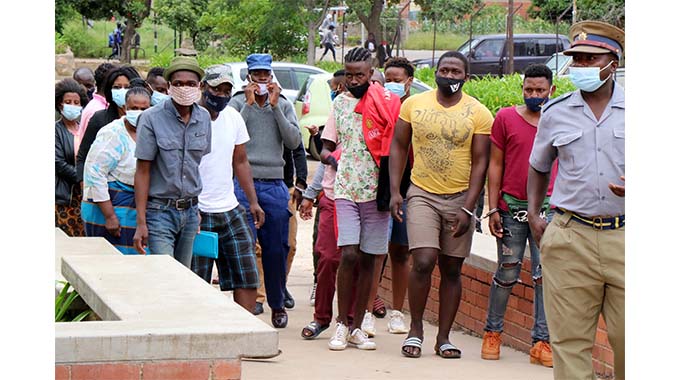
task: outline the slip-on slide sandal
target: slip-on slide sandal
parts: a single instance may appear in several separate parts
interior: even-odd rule
[[[422,351],[422,345],[423,339],[416,337],[410,337],[405,339],[402,345],[401,351],[404,356],[412,358],[420,358]],[[414,347],[419,349],[417,354],[412,353],[405,350],[406,347]]]
[[[320,325],[317,321],[311,321],[308,325],[304,327],[301,333],[302,338],[309,340],[317,338],[319,335],[329,327],[329,324],[324,325]],[[311,335],[304,334],[306,331],[311,332]]]
[[[439,348],[435,347],[435,353],[439,356],[446,359],[456,359],[461,358],[462,351],[452,344],[446,343],[438,347]],[[448,354],[446,353],[452,350],[452,354]]]

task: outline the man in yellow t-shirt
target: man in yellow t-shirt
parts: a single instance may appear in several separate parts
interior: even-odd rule
[[[402,346],[402,354],[408,357],[419,357],[422,351],[423,331],[422,319],[430,287],[431,273],[437,261],[441,275],[439,294],[439,328],[435,345],[436,354],[444,358],[459,358],[462,352],[449,341],[449,333],[459,305],[462,291],[460,276],[463,260],[469,256],[475,224],[473,211],[484,184],[490,149],[490,135],[493,118],[490,112],[478,101],[460,90],[469,77],[467,57],[455,51],[450,51],[441,56],[437,66],[436,77],[437,89],[410,97],[403,103],[391,146],[389,167],[391,194],[390,208],[394,218],[401,221],[401,208],[403,201],[399,188],[406,161],[408,145],[413,144],[414,163],[411,175],[411,185],[407,194],[408,208],[407,231],[409,238],[409,249],[413,257],[413,265],[410,273],[408,291],[411,319],[410,331]]]

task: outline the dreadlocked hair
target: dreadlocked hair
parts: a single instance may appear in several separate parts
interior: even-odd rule
[[[344,58],[345,62],[348,63],[370,61],[372,58],[371,52],[367,49],[362,47],[355,47],[348,51]]]

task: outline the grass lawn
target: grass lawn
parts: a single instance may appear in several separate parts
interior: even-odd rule
[[[114,30],[116,23],[111,21],[95,21],[93,28],[85,27],[80,19],[75,19],[70,21],[65,25],[64,32],[64,36],[71,47],[76,57],[83,58],[106,58],[111,52],[111,48],[108,47],[108,34]],[[154,55],[154,25],[149,17],[137,31],[140,35],[141,39],[141,47],[144,51],[147,59]],[[166,26],[160,24],[156,26],[158,35],[158,52],[172,52],[174,48],[173,39],[173,30]],[[143,58],[142,49],[139,52],[139,59]]]
[[[416,31],[418,32],[410,32],[404,45],[404,49],[409,50],[428,50],[432,49],[433,33],[432,31],[428,32]],[[469,36],[460,35],[448,32],[438,32],[436,36],[435,50],[455,50],[467,40]]]

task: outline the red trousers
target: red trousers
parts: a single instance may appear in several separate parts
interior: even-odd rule
[[[317,240],[314,247],[319,256],[317,264],[317,284],[315,304],[314,320],[323,325],[330,324],[332,320],[333,310],[333,301],[336,288],[336,278],[341,256],[341,249],[337,247],[337,240],[335,232],[335,202],[323,195],[319,201],[318,209],[319,217]],[[356,293],[356,280],[352,290],[352,300],[348,318],[351,325],[353,318]],[[355,277],[357,272],[355,268]]]

